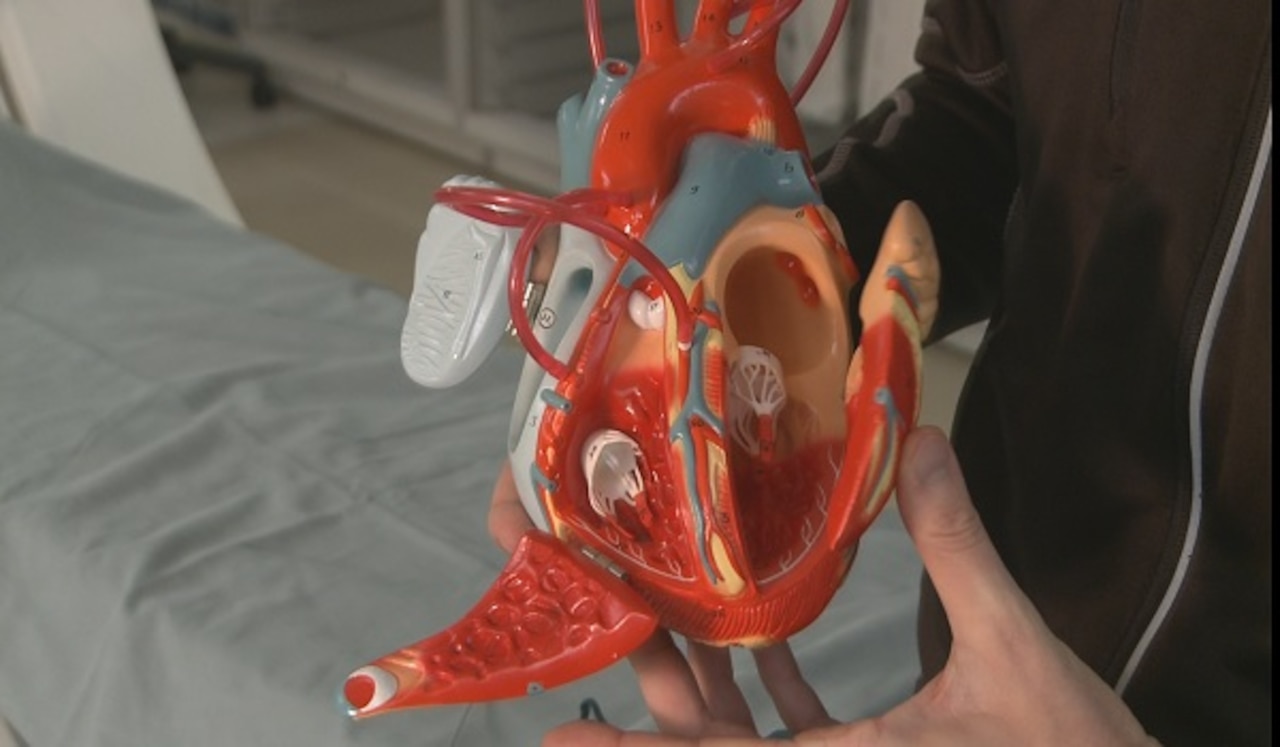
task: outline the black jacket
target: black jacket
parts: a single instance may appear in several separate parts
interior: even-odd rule
[[[916,55],[924,71],[907,82],[815,163],[826,199],[840,218],[859,266],[866,269],[893,204],[906,197],[919,202],[934,227],[943,265],[942,314],[935,336],[989,316],[989,329],[962,396],[952,433],[971,491],[1003,559],[1057,635],[1121,694],[1150,733],[1167,745],[1270,744],[1271,732],[1271,11],[1264,0],[1225,3],[1189,0],[936,0],[928,3]],[[926,679],[944,664],[949,641],[944,615],[927,584],[922,595],[920,645]]]

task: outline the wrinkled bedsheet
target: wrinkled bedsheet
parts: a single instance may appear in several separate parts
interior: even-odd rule
[[[486,499],[499,466],[519,360],[515,349],[502,349],[466,384],[444,393],[411,385],[397,358],[405,301],[393,293],[319,264],[286,246],[220,222],[191,204],[48,148],[0,122],[0,712],[30,747],[216,745],[536,745],[546,728],[577,717],[582,699],[595,697],[609,721],[630,726],[648,722],[625,664],[565,688],[515,702],[417,711],[351,723],[335,701],[344,675],[369,659],[440,629],[470,608],[504,561],[485,533]],[[867,535],[850,581],[824,616],[794,642],[802,665],[838,717],[879,712],[909,693],[918,672],[913,640],[919,563],[892,508]],[[752,703],[767,702],[761,686],[747,673],[740,678]],[[778,728],[777,717],[763,716],[763,728]]]

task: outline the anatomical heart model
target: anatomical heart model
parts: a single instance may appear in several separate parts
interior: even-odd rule
[[[927,224],[910,203],[899,207],[861,293],[862,336],[855,351],[846,298],[859,279],[834,218],[821,202],[794,107],[834,35],[829,33],[797,89],[789,92],[775,73],[778,29],[800,0],[701,0],[688,38],[681,38],[671,0],[636,0],[642,57],[637,64],[605,57],[593,2],[586,5],[596,72],[590,91],[565,103],[559,113],[563,194],[552,200],[506,190],[478,178],[455,178],[437,193],[419,249],[415,288],[401,343],[406,370],[423,386],[450,387],[474,372],[511,325],[529,354],[519,385],[508,443],[516,487],[535,524],[480,602],[453,626],[351,673],[343,689],[352,716],[363,717],[401,708],[516,697],[560,685],[606,667],[642,644],[660,626],[709,644],[760,646],[784,640],[813,621],[828,604],[851,565],[859,538],[892,491],[901,442],[916,419],[920,392],[920,344],[936,301],[938,274]],[[527,281],[533,251],[554,252],[554,266],[544,285]],[[845,2],[836,2],[832,31],[842,22]]]

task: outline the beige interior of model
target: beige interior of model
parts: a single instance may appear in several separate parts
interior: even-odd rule
[[[843,403],[844,382],[852,353],[848,329],[847,296],[851,281],[807,219],[793,210],[766,206],[752,210],[730,230],[717,246],[703,276],[707,300],[716,304],[721,314],[726,380],[744,345],[759,346],[776,356],[781,365],[788,402],[776,418],[778,457],[817,440],[842,439],[847,431]],[[616,370],[663,365],[666,335],[625,322],[616,326],[605,367]],[[838,226],[825,207],[819,210],[833,236],[841,237]],[[802,298],[800,283],[807,278],[816,290],[816,300]],[[780,257],[793,256],[801,272],[784,270]]]
[[[722,317],[726,364],[732,369],[742,344],[764,348],[780,359],[788,401],[778,420],[779,445],[784,451],[820,439],[843,438],[845,431],[842,391],[851,355],[847,316],[847,295],[851,282],[807,220],[793,210],[767,206],[753,209],[724,237],[714,253],[704,276],[709,295],[719,304]],[[799,276],[782,268],[779,255],[792,255],[817,290],[817,302],[807,301],[801,295]],[[824,207],[819,209],[833,236],[841,237],[838,226]]]

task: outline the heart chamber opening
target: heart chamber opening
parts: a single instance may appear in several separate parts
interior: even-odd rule
[[[789,251],[765,246],[746,251],[733,265],[726,278],[723,293],[726,379],[729,383],[727,445],[730,476],[745,549],[756,581],[764,584],[798,564],[821,536],[844,452],[845,420],[842,396],[847,363],[847,325],[841,303],[833,303],[803,260]]]

